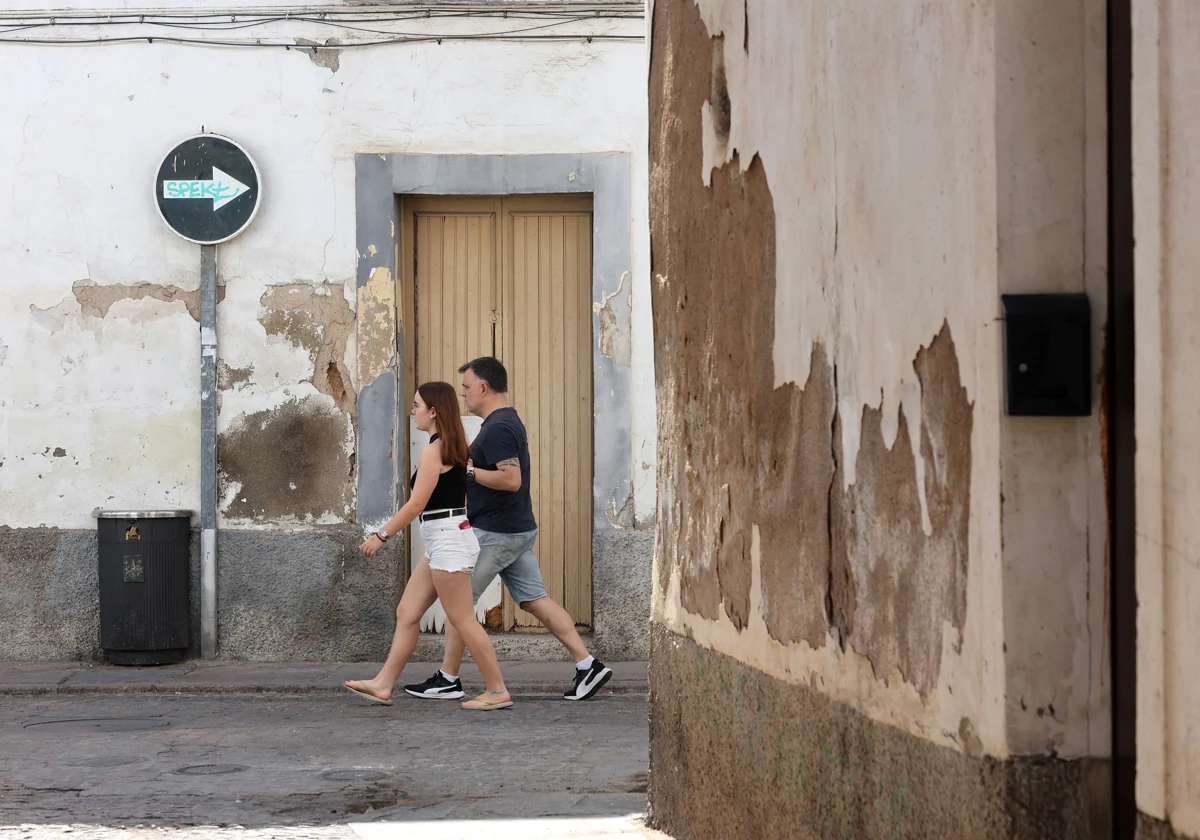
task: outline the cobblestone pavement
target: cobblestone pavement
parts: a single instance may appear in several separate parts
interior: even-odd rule
[[[647,761],[647,700],[644,694],[608,695],[587,703],[570,703],[554,696],[518,696],[514,709],[489,713],[466,713],[454,702],[421,701],[400,695],[392,707],[369,704],[348,694],[138,694],[9,695],[0,699],[0,839],[49,837],[202,840],[213,838],[450,838],[665,837],[643,827]]]

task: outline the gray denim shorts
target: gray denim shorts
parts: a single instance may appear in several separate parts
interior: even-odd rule
[[[498,574],[517,605],[547,597],[538,562],[533,550],[537,535],[537,530],[521,533],[499,533],[472,528],[481,548],[472,573],[473,600],[477,601],[488,586]]]

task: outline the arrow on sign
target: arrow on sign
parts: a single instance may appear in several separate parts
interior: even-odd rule
[[[212,180],[167,180],[163,182],[163,199],[212,199],[212,209],[216,211],[251,189],[236,179],[214,166]]]

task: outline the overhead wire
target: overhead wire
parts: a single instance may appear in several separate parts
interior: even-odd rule
[[[343,31],[385,36],[378,39],[326,44],[341,49],[381,46],[407,43],[482,40],[529,40],[642,41],[642,36],[601,33],[555,34],[530,34],[571,24],[638,19],[643,16],[639,9],[561,9],[520,7],[512,9],[440,9],[384,11],[364,13],[358,10],[324,10],[314,13],[309,6],[303,14],[246,15],[234,12],[214,13],[161,13],[75,14],[67,18],[57,13],[26,16],[20,21],[10,13],[0,14],[0,44],[54,46],[75,46],[144,43],[165,43],[191,46],[309,48],[314,46],[287,40],[257,38],[241,40],[150,35],[99,37],[6,37],[18,32],[50,27],[63,28],[122,26],[151,26],[199,32],[225,32],[286,23],[328,26]],[[533,20],[553,18],[550,23],[487,32],[461,33],[412,32],[352,25],[359,23],[379,24],[466,18]],[[15,25],[6,27],[4,21],[12,21]]]
[[[509,11],[447,10],[434,12],[378,13],[368,15],[296,14],[252,15],[222,14],[219,20],[201,20],[199,15],[137,15],[125,13],[118,15],[105,14],[65,19],[56,15],[14,16],[0,12],[0,21],[10,20],[22,24],[63,27],[97,25],[183,25],[198,28],[223,28],[291,21],[299,21],[339,26],[348,23],[367,23],[464,18],[537,19],[549,18],[598,20],[625,19],[641,19],[644,15],[632,11],[612,12],[573,10],[529,10]],[[191,23],[176,23],[186,19]]]
[[[552,17],[589,20],[642,19],[645,15],[640,9],[528,8],[500,9],[493,7],[486,9],[471,8],[381,11],[365,13],[334,10],[255,14],[225,12],[218,14],[197,12],[151,13],[120,12],[116,13],[76,13],[69,15],[62,13],[20,14],[0,12],[0,26],[5,21],[36,26],[174,25],[183,25],[200,29],[233,28],[282,22],[299,21],[336,26],[355,23],[381,23],[423,19],[474,18],[531,19]]]
[[[645,38],[639,35],[577,34],[511,36],[482,34],[470,35],[465,34],[455,35],[440,34],[435,35],[318,45],[290,42],[242,41],[179,38],[167,36],[138,36],[86,39],[20,39],[0,38],[0,44],[59,46],[113,45],[139,43],[163,43],[181,45],[245,48],[280,48],[300,50],[333,49],[339,50],[399,44],[477,40],[514,41],[616,41],[641,42]]]
[[[492,33],[471,33],[474,34],[485,34],[508,35],[560,26],[567,24],[595,20],[590,17],[574,17],[557,20],[537,26],[497,31]],[[338,29],[399,37],[423,37],[429,34],[359,27],[340,23],[335,24]],[[119,23],[131,23],[135,25],[160,26],[175,29],[209,30],[209,27],[200,27],[189,24],[172,23],[160,21],[141,23],[129,21],[123,21]],[[219,27],[212,27],[210,31],[226,31],[263,25],[260,21],[250,23],[241,23]],[[290,22],[314,23],[319,22],[309,18],[275,18],[269,23]]]
[[[243,7],[175,9],[95,9],[0,10],[0,19],[53,19],[58,20],[136,18],[189,18],[196,19],[236,17],[291,17],[311,15],[333,18],[350,18],[354,19],[472,15],[495,16],[575,14],[584,13],[610,15],[615,14],[639,17],[644,16],[643,3],[624,0],[605,2],[494,2],[477,3],[457,2],[448,3],[444,2],[402,4],[341,6],[321,5],[277,5],[257,7]]]

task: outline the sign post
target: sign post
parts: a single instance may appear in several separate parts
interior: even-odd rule
[[[217,655],[216,542],[217,401],[216,396],[217,335],[216,330],[217,244],[228,241],[246,229],[255,216],[260,203],[262,183],[257,165],[242,147],[230,139],[212,134],[200,134],[184,140],[166,155],[157,171],[154,194],[159,215],[171,230],[184,239],[200,245],[201,312],[201,656],[208,659]]]

